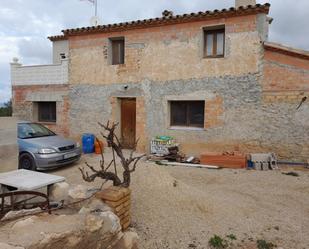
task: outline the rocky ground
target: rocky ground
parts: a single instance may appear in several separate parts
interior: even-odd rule
[[[296,171],[300,177],[289,176],[281,173],[291,169],[283,169],[276,171],[264,171],[232,170],[228,169],[214,170],[181,167],[161,166],[144,161],[140,163],[132,178],[132,226],[136,229],[140,239],[140,248],[151,249],[161,249],[210,248],[208,244],[209,239],[216,235],[234,244],[229,248],[256,248],[257,240],[264,240],[285,249],[302,249],[309,248],[309,171]],[[98,164],[100,156],[86,156],[77,164],[50,172],[54,174],[65,176],[70,184],[85,184],[81,178],[78,168],[84,165],[85,160],[94,165]],[[103,181],[97,180],[90,186],[99,187]],[[106,161],[112,156],[107,152]]]

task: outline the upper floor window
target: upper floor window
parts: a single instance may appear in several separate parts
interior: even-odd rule
[[[224,28],[221,28],[217,29],[205,29],[204,32],[204,57],[224,57],[225,41],[225,30]]]
[[[204,126],[204,110],[205,102],[203,101],[171,101],[170,104],[170,125],[173,126],[195,127],[198,127],[203,128]]]
[[[38,121],[43,122],[56,122],[56,102],[38,102]]]
[[[111,64],[114,65],[120,64],[124,64],[125,46],[125,41],[123,37],[121,38],[112,38],[110,39],[111,47]]]

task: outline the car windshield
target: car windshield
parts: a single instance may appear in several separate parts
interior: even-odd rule
[[[56,134],[51,131],[47,128],[40,124],[34,123],[20,123],[22,124],[18,124],[18,138],[24,139],[31,138],[35,138],[49,136],[55,136]]]

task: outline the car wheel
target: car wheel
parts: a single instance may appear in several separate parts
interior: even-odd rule
[[[20,154],[19,161],[19,169],[33,170],[34,172],[36,169],[35,162],[33,158],[30,154],[26,153],[25,153],[21,155]]]

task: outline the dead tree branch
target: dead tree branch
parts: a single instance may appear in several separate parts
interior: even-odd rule
[[[122,145],[120,140],[115,133],[118,123],[111,123],[108,121],[106,125],[99,123],[99,124],[104,131],[101,133],[102,137],[106,139],[107,144],[112,148],[113,158],[106,168],[104,167],[105,161],[103,151],[101,154],[100,169],[98,170],[93,167],[86,162],[87,168],[92,172],[91,175],[83,168],[79,168],[83,179],[88,182],[92,182],[98,177],[107,180],[113,181],[113,186],[118,186],[129,187],[131,182],[131,175],[136,169],[138,162],[146,155],[133,156],[137,146],[139,139],[136,140],[128,158],[124,154]],[[122,178],[122,182],[117,173],[116,165],[115,152],[120,161],[121,165],[123,169]],[[114,166],[114,172],[108,171],[112,163]]]

